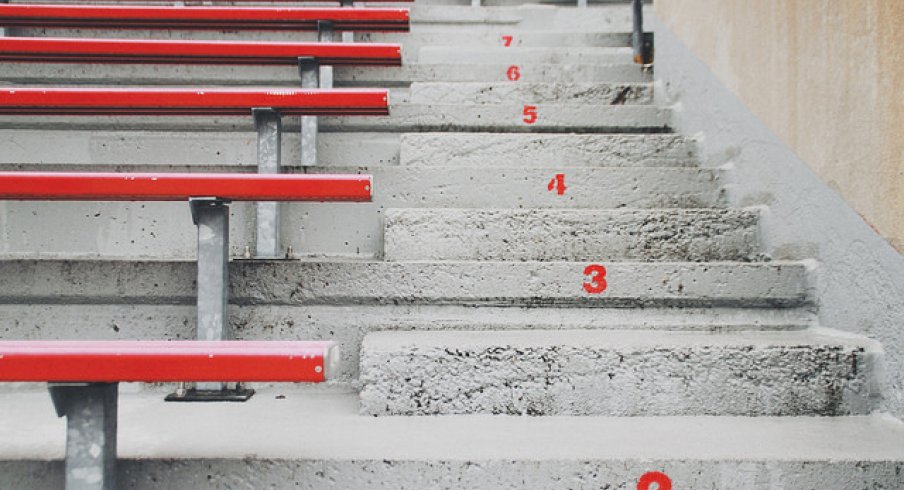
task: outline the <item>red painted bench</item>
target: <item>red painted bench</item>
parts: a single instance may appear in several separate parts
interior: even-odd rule
[[[101,382],[105,383],[128,382],[237,381],[246,382],[322,382],[330,378],[339,351],[333,342],[321,341],[47,341],[32,341],[0,341],[0,382]]]
[[[235,88],[196,89],[160,88],[8,88],[0,88],[0,114],[35,115],[250,115],[253,108],[273,108],[283,115],[385,115],[389,113],[388,102],[389,94],[387,90],[365,89],[257,89]]]
[[[318,31],[318,22],[329,22],[337,31],[370,31],[409,32],[409,13],[407,9],[367,8],[363,9],[347,8],[268,7],[154,6],[82,5],[51,4],[47,5],[0,4],[0,26],[11,27],[135,29],[189,29]]]
[[[372,65],[401,66],[401,48],[398,44],[344,43],[306,43],[272,42],[144,40],[110,39],[24,38],[0,37],[0,61],[27,62],[127,63],[193,64],[240,65],[298,65],[298,58],[312,58],[322,65]]]

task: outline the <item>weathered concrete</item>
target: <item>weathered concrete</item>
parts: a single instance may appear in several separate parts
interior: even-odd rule
[[[817,488],[827,490],[867,490],[900,488],[904,482],[904,430],[900,423],[880,416],[824,418],[664,417],[652,418],[459,416],[411,418],[358,416],[354,395],[313,395],[284,387],[262,390],[244,404],[166,404],[161,393],[123,394],[120,411],[120,486],[125,489],[170,489],[181,490],[243,488],[364,489],[488,489],[501,488],[598,490],[602,488],[634,488],[640,476],[649,471],[665,471],[675,488],[774,490],[778,488]],[[54,417],[46,392],[2,396],[3,423],[0,427],[0,486],[25,490],[59,488],[64,428]],[[254,420],[253,430],[222,430],[241,426]]]
[[[584,290],[586,262],[381,262],[233,261],[229,267],[232,304],[302,305],[307,304],[470,304],[476,305],[603,307],[681,306],[781,307],[807,305],[806,267],[799,263],[646,263],[624,262],[605,263],[607,288],[602,294],[590,294]],[[67,302],[87,304],[194,304],[195,264],[190,262],[159,262],[84,260],[0,260],[0,276],[9,279],[0,296],[2,303],[58,304]]]
[[[341,357],[334,376],[336,383],[357,383],[361,339],[371,331],[402,330],[638,329],[656,336],[656,331],[667,330],[710,332],[728,332],[758,330],[791,330],[803,328],[812,323],[812,313],[803,308],[772,309],[754,308],[602,308],[510,307],[437,305],[355,305],[351,306],[305,305],[232,305],[229,310],[230,328],[237,340],[330,340],[338,343]],[[59,304],[0,304],[0,336],[5,339],[194,339],[197,318],[195,306],[190,304]],[[0,391],[10,390],[10,385],[0,383]]]
[[[596,210],[504,209],[446,209],[387,209],[385,213],[384,257],[388,260],[508,260],[531,261],[595,261],[604,256],[606,260],[671,261],[749,261],[758,259],[757,212],[721,209],[679,210],[625,210],[603,211]]]
[[[479,64],[581,64],[603,65],[625,63],[632,61],[632,48],[614,48],[560,47],[556,48],[542,47],[495,47],[478,46],[474,47],[460,46],[424,46],[419,49],[417,59],[419,63],[468,65]]]
[[[133,85],[258,85],[299,87],[300,83],[297,67],[271,67],[155,65],[116,65],[44,63],[40,64],[0,63],[0,81],[6,84],[63,84],[76,83],[117,84],[126,79]],[[405,86],[416,81],[508,82],[507,71],[511,63],[473,65],[464,70],[457,64],[426,64],[419,63],[396,67],[334,67],[334,86],[341,87],[355,86],[366,87]],[[623,63],[610,65],[581,64],[577,65],[526,64],[521,67],[521,81],[526,83],[619,82],[625,83],[651,81],[651,73],[643,70],[634,64]]]
[[[411,133],[401,135],[400,164],[405,165],[440,165],[525,167],[540,166],[623,166],[627,167],[694,166],[697,152],[695,141],[682,135],[666,134],[635,135],[625,134],[494,134]]]
[[[390,116],[348,116],[322,117],[318,120],[322,131],[382,132],[479,131],[501,132],[587,132],[594,133],[617,132],[669,132],[670,109],[649,106],[598,106],[535,104],[538,115],[535,123],[528,124],[523,121],[524,104],[486,105],[442,105],[392,104]],[[253,122],[249,112],[249,117],[105,116],[90,117],[82,116],[0,116],[0,128],[37,128],[60,129],[67,126],[76,129],[145,129],[238,131],[248,131]],[[299,128],[297,118],[292,117],[283,126],[284,130],[295,131]]]
[[[898,252],[860,217],[832,186],[826,184],[722,83],[700,59],[693,55],[676,35],[650,16],[657,38],[657,73],[669,89],[656,92],[681,103],[682,111],[676,113],[676,122],[685,133],[700,133],[705,143],[701,145],[705,165],[727,167],[728,198],[735,205],[769,205],[769,213],[764,213],[762,222],[764,250],[776,258],[787,259],[813,257],[819,262],[813,272],[816,297],[822,322],[879,340],[885,349],[889,372],[886,396],[890,409],[898,416],[904,416],[904,336],[901,326],[904,315],[904,260]]]
[[[318,154],[320,165],[333,166],[416,165],[456,165],[486,168],[490,166],[527,168],[541,166],[595,167],[600,166],[649,167],[696,166],[696,143],[683,136],[670,134],[631,135],[627,134],[578,135],[465,133],[343,133],[321,132],[318,138]],[[31,130],[9,128],[0,131],[0,144],[5,149],[0,154],[0,164],[73,164],[111,165],[125,170],[134,165],[161,166],[256,166],[256,134],[251,130],[240,132],[224,132],[81,130],[67,128]],[[298,131],[285,131],[283,137],[282,153],[284,167],[298,166],[300,159]],[[647,175],[658,175],[658,172],[647,171]]]
[[[361,348],[361,411],[369,415],[490,414],[643,416],[662,415],[818,415],[829,416],[870,413],[878,397],[875,365],[881,360],[880,347],[864,338],[847,338],[829,333],[805,331],[775,333],[701,334],[661,332],[654,336],[640,332],[570,330],[492,332],[377,332],[366,335]]]
[[[652,103],[653,89],[651,84],[575,83],[540,84],[534,83],[477,83],[415,82],[410,87],[407,102],[417,104],[509,104],[527,101],[538,103],[567,103],[572,104],[583,103],[597,105],[624,105],[647,104]]]

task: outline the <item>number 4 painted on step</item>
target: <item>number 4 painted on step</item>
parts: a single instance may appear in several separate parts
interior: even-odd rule
[[[548,184],[548,191],[553,191],[554,189],[559,196],[564,195],[567,188],[565,185],[565,174],[561,173],[556,175]]]

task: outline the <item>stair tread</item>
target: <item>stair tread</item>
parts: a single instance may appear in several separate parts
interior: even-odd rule
[[[143,458],[301,459],[466,460],[524,459],[590,460],[621,459],[767,460],[904,461],[904,424],[882,415],[831,417],[536,417],[475,415],[428,417],[370,417],[358,415],[357,398],[353,393],[318,393],[286,386],[261,389],[248,403],[173,404],[163,402],[164,390],[120,394],[119,449],[120,459]],[[47,392],[26,392],[0,395],[4,415],[0,424],[0,460],[54,459],[62,457],[65,438],[65,422],[56,418]],[[239,427],[253,420],[253,430]]]

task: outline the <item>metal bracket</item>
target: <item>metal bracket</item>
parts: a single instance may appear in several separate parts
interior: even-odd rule
[[[258,173],[265,174],[278,174],[281,170],[281,116],[277,110],[270,108],[254,108],[252,111],[258,135]],[[256,235],[255,258],[273,259],[279,256],[280,237],[279,231],[280,215],[279,202],[256,202]]]
[[[305,167],[317,165],[318,120],[317,116],[301,116],[301,165]],[[320,88],[320,65],[317,59],[312,57],[298,57],[298,63],[302,88]]]
[[[49,383],[48,387],[57,415],[67,419],[66,455],[65,466],[65,490],[116,490],[118,383]]]
[[[244,402],[251,398],[254,394],[256,390],[246,388],[240,383],[236,383],[235,388],[229,388],[224,385],[219,389],[206,389],[190,388],[186,389],[183,385],[177,388],[176,392],[168,395],[164,401],[177,402]]]
[[[318,41],[324,43],[333,42],[335,34],[334,23],[327,21],[318,21]],[[332,88],[334,83],[333,68],[331,65],[322,65],[320,69],[319,79],[320,83],[320,88]]]

